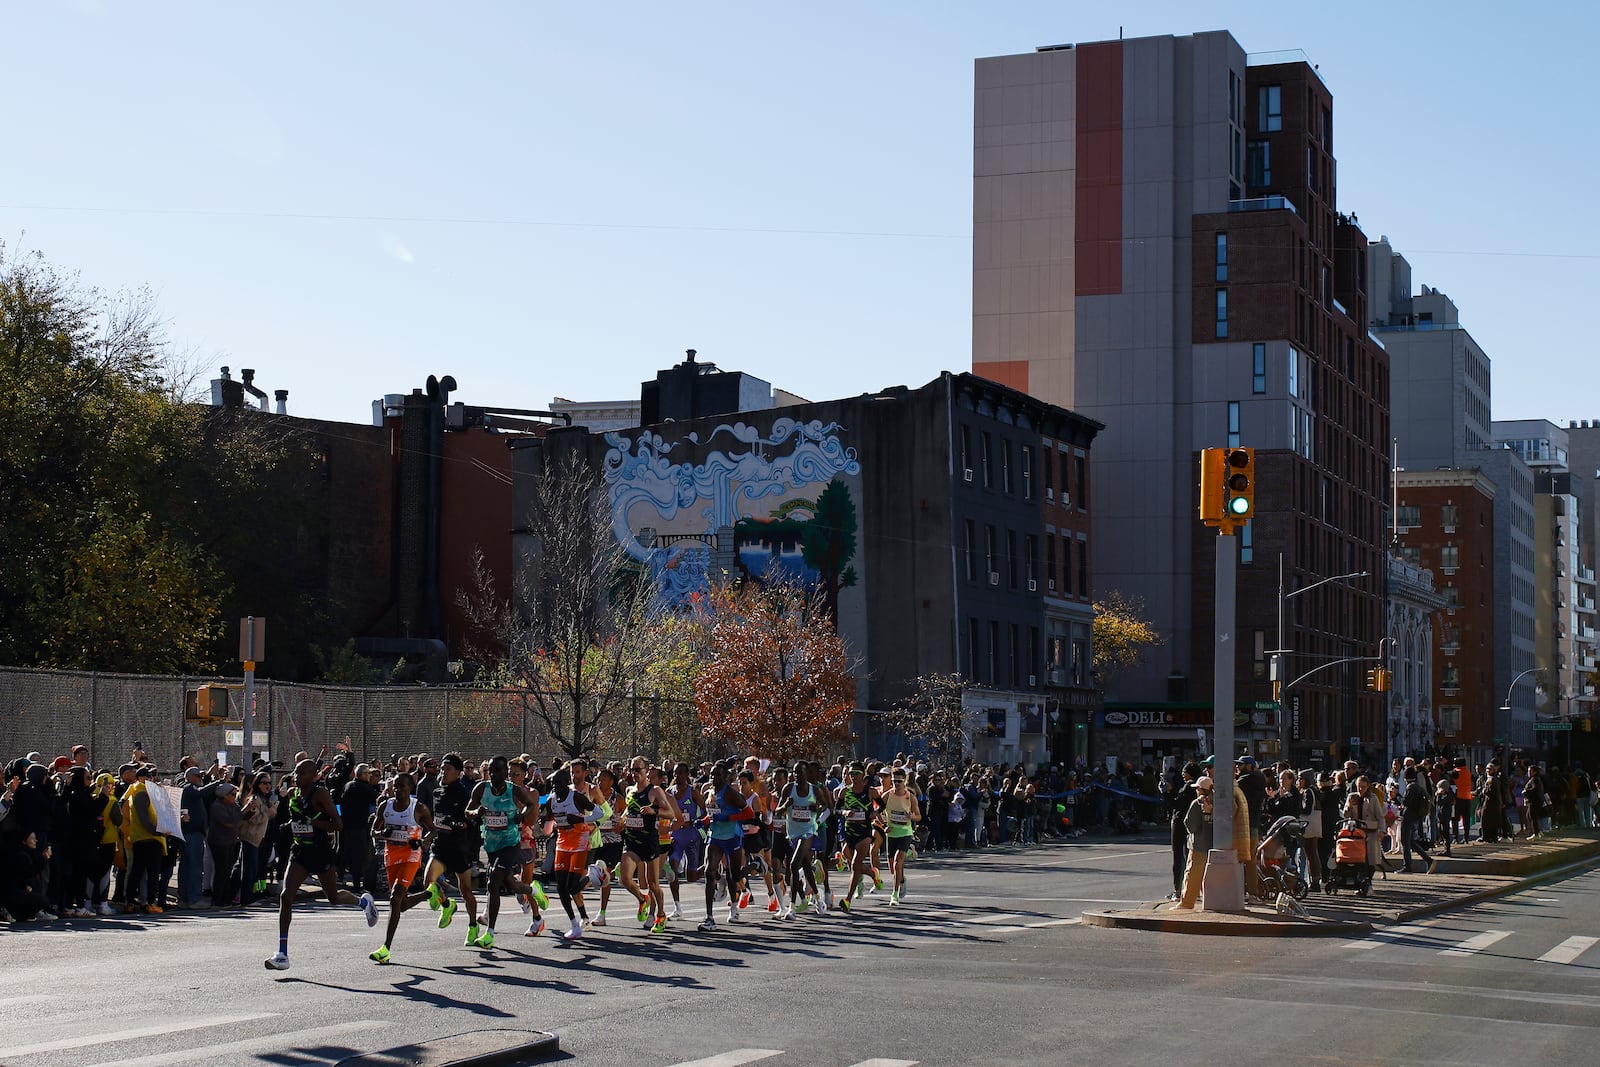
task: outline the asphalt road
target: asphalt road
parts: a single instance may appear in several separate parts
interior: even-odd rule
[[[1086,928],[1073,922],[1081,911],[1164,896],[1169,859],[1163,843],[1148,839],[1055,846],[917,863],[907,904],[892,909],[884,895],[867,898],[856,914],[779,924],[762,914],[736,930],[702,935],[688,922],[659,938],[617,921],[578,944],[521,937],[517,912],[502,920],[500,945],[488,952],[462,949],[460,925],[439,932],[423,910],[403,920],[393,965],[380,969],[364,957],[379,941],[356,913],[319,906],[298,915],[291,942],[293,969],[280,975],[261,968],[276,944],[273,915],[169,917],[151,925],[122,920],[0,934],[0,1064],[325,1064],[350,1053],[483,1028],[553,1028],[571,1062],[641,1065],[879,1067],[949,1064],[1189,1063],[1217,1057],[1236,1063],[1291,1056],[1329,1063],[1588,1062],[1600,1029],[1600,873],[1590,873],[1384,935],[1349,941],[1217,938]]]

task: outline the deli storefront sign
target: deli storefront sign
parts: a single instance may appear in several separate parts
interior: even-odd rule
[[[1097,716],[1097,724],[1109,728],[1167,728],[1190,729],[1214,726],[1214,716],[1210,707],[1156,707],[1110,708]],[[1236,708],[1234,722],[1235,727],[1268,727],[1275,724],[1274,704],[1259,704]]]

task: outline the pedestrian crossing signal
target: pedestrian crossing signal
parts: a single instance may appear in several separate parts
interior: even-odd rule
[[[186,691],[185,720],[204,724],[214,720],[228,720],[228,689],[222,686],[202,685],[196,689]]]

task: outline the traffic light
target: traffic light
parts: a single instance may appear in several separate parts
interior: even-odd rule
[[[1225,519],[1241,524],[1253,517],[1255,492],[1255,465],[1254,450],[1249,448],[1233,448],[1225,450]]]
[[[1208,525],[1219,525],[1225,520],[1224,501],[1225,492],[1224,477],[1226,448],[1207,448],[1200,451],[1200,500],[1199,509],[1201,522]]]
[[[1392,672],[1384,668],[1377,669],[1377,683],[1376,690],[1379,692],[1389,692],[1392,688]]]
[[[1368,690],[1375,691],[1380,691],[1380,682],[1379,677],[1381,672],[1379,668],[1369,668],[1366,673],[1366,685]]]
[[[185,714],[186,720],[203,724],[214,720],[226,720],[228,716],[228,689],[222,686],[202,685],[196,689],[186,691]]]

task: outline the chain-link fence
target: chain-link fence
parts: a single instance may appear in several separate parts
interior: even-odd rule
[[[255,730],[268,732],[268,744],[255,747],[286,760],[301,750],[314,754],[346,741],[359,760],[386,760],[393,754],[461,752],[471,758],[527,752],[544,762],[563,753],[528,694],[521,691],[450,687],[426,688],[346,688],[259,681],[255,688]],[[226,743],[226,730],[239,731],[239,725],[185,721],[185,692],[207,682],[240,686],[239,679],[134,675],[0,668],[0,762],[37,750],[47,759],[84,743],[98,766],[113,766],[127,758],[137,741],[163,769],[175,766],[179,755],[191,754],[205,762],[218,751],[242,749]],[[600,725],[597,755],[603,758],[699,758],[704,748],[689,701],[641,695],[620,696]],[[230,692],[230,719],[242,715],[242,689]]]

